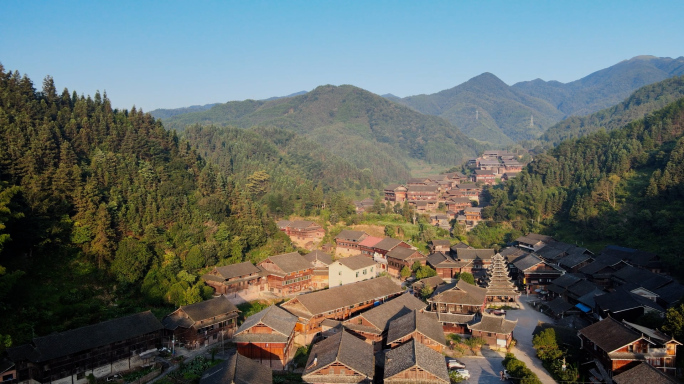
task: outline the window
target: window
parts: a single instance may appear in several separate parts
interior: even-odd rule
[[[357,279],[359,277],[359,273],[357,270],[356,275]]]
[[[371,267],[370,270],[371,274],[373,271],[373,267]]]
[[[339,270],[338,275],[342,275],[342,271],[340,271]]]
[[[365,268],[363,271],[364,276],[365,275],[367,274],[367,270]]]

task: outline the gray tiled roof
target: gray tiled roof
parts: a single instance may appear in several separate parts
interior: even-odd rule
[[[376,262],[368,256],[360,255],[352,256],[338,259],[337,262],[348,268],[352,270],[357,270],[363,268],[371,267],[376,265]]]
[[[445,383],[449,383],[450,381],[444,357],[438,352],[414,340],[410,340],[402,345],[387,352],[385,356],[384,373],[385,382],[391,382],[392,377],[406,370],[414,367],[418,367],[434,375]],[[408,382],[410,381],[404,380],[400,382]]]
[[[288,226],[292,228],[302,229],[307,228],[312,225],[320,226],[316,223],[312,221],[298,220],[294,220],[296,221],[291,221]]]
[[[428,301],[438,303],[445,303],[469,305],[484,305],[486,294],[486,289],[469,284],[459,279],[458,282],[441,286],[436,289],[432,296]]]
[[[580,330],[579,333],[584,336],[606,352],[611,352],[622,347],[638,340],[642,337],[641,333],[634,331],[611,317],[608,317],[604,319]]]
[[[440,344],[445,345],[445,338],[443,329],[435,314],[430,312],[421,312],[414,310],[396,319],[392,320],[389,324],[387,339],[388,344],[396,341],[416,331],[429,338],[435,342]]]
[[[20,346],[9,355],[20,355],[14,352],[22,352],[21,355],[35,362],[41,362],[70,355],[116,342],[155,332],[161,331],[164,327],[150,311],[139,313],[67,331],[33,339],[34,351],[30,351],[30,349]]]
[[[306,376],[311,374],[333,363],[338,362],[371,379],[374,375],[375,368],[373,350],[373,346],[352,335],[345,331],[342,331],[313,345],[305,368],[302,377],[306,380]]]
[[[204,372],[199,382],[201,384],[272,384],[272,372],[270,368],[256,361],[241,355],[234,351],[226,360],[211,368]]]
[[[564,299],[560,297],[557,298],[544,304],[554,313],[554,314],[559,315],[573,308],[573,305],[569,303]]]
[[[272,262],[285,273],[290,273],[304,270],[312,268],[311,263],[306,259],[296,252],[291,252],[289,253],[281,254],[268,257],[267,259]]]
[[[666,312],[662,307],[655,302],[649,299],[625,290],[617,289],[616,291],[603,295],[595,297],[595,302],[602,310],[615,313],[635,308],[642,307],[650,308],[662,313]]]
[[[448,240],[431,240],[432,245],[435,246],[445,246],[449,247],[450,245],[450,241]]]
[[[394,238],[387,237],[382,240],[374,245],[373,248],[379,249],[385,251],[389,251],[399,245],[402,241]]]
[[[502,334],[508,334],[512,332],[517,324],[517,320],[514,321],[508,320],[503,316],[498,316],[483,314],[479,322],[468,326],[469,329]]]
[[[584,262],[592,259],[591,255],[586,254],[582,252],[578,252],[576,253],[572,253],[558,260],[558,262],[562,267],[572,268]]]
[[[398,297],[390,300],[359,315],[375,326],[378,331],[382,332],[386,330],[390,321],[406,314],[413,310],[420,310],[425,309],[426,304],[409,293],[404,293]],[[353,323],[356,318],[353,318],[344,323]]]
[[[478,259],[485,260],[489,260],[495,255],[495,251],[492,249],[476,249],[460,248],[456,250],[457,256],[456,258],[460,260],[466,260],[471,259],[473,260]]]
[[[241,326],[240,326],[235,334],[236,338],[238,336],[249,339],[253,335],[244,333],[246,331],[252,327],[260,323],[271,328],[276,331],[287,340],[294,328],[297,322],[297,317],[279,307],[272,305],[253,315],[249,316]]]
[[[645,383],[654,384],[676,384],[678,382],[644,361],[634,367],[612,377],[613,381],[617,384],[641,384]]]
[[[401,260],[405,260],[407,259],[415,253],[420,253],[419,251],[407,248],[401,247],[397,247],[392,250],[386,254],[386,257],[389,257]]]
[[[252,264],[250,261],[239,263],[215,268],[222,278],[225,280],[236,277],[242,276],[249,275],[253,273],[259,273],[259,269]]]
[[[364,232],[360,231],[346,230],[342,230],[336,237],[336,239],[347,240],[360,241],[363,237],[368,235]]]
[[[530,254],[518,259],[513,261],[513,265],[521,271],[525,270],[541,263],[543,263],[543,260],[537,256],[532,254]]]
[[[360,282],[352,283],[331,289],[314,292],[300,295],[281,305],[283,309],[287,310],[295,315],[310,318],[315,315],[324,313],[357,304],[397,294],[403,292],[402,288],[387,277],[382,277]]]
[[[320,261],[325,264],[328,265],[332,264],[333,260],[331,255],[320,250],[315,250],[303,256],[306,259],[313,264],[316,260]]]
[[[202,302],[179,307],[179,311],[186,313],[193,323],[203,320],[233,312],[234,312],[236,316],[239,310],[226,296],[222,295]],[[167,318],[164,318],[164,324],[166,325]]]

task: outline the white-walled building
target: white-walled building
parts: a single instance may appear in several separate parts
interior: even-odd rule
[[[366,256],[358,255],[339,259],[331,264],[329,265],[329,284],[330,288],[356,282],[366,280],[377,277],[379,268],[378,264],[372,259]]]

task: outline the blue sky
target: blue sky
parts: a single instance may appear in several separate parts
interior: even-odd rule
[[[646,54],[665,57],[684,56],[684,2],[678,1],[359,1],[45,1],[3,1],[0,17],[0,61],[7,70],[18,70],[32,78],[38,89],[45,75],[52,75],[59,90],[65,87],[87,95],[106,90],[115,107],[128,108],[135,105],[146,110],[285,95],[325,84],[352,84],[379,94],[392,93],[400,97],[448,89],[488,70],[509,84],[536,78],[568,82],[631,57]]]

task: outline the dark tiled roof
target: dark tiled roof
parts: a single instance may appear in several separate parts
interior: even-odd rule
[[[577,299],[578,302],[584,304],[593,309],[597,308],[596,307],[595,298],[602,295],[606,294],[606,292],[600,289],[597,289],[584,295],[578,298]]]
[[[680,302],[684,295],[684,286],[676,282],[672,282],[657,289],[656,289],[654,293],[658,294],[660,299],[665,302],[668,307],[670,307]]]
[[[373,347],[369,344],[354,336],[344,330],[317,343],[312,347],[307,364],[302,376],[306,380],[306,376],[311,374],[333,363],[338,362],[371,379],[374,375],[375,366],[374,362]]]
[[[144,312],[72,330],[33,339],[35,347],[35,352],[30,351],[30,348],[20,346],[18,350],[11,353],[9,357],[22,355],[34,362],[42,362],[69,355],[117,342],[127,340],[139,336],[155,332],[161,331],[164,327],[149,310]]]
[[[297,322],[297,317],[279,307],[272,305],[253,315],[249,316],[241,326],[240,326],[235,334],[236,337],[242,334],[250,328],[260,323],[269,327],[281,334],[285,340],[289,337]],[[249,339],[253,335],[244,334],[244,338]]]
[[[654,290],[671,282],[672,280],[670,277],[654,273],[650,271],[630,266],[625,266],[613,274],[613,277],[622,281],[629,283],[634,283],[650,290]]]
[[[330,289],[304,294],[297,296],[288,302],[282,304],[282,308],[296,315],[306,318],[310,318],[315,315],[324,313],[338,309],[400,293],[403,291],[401,287],[395,283],[390,278],[384,277],[372,279],[360,282],[352,283]]]
[[[313,263],[317,260],[320,261],[325,264],[328,265],[332,264],[333,260],[331,255],[320,250],[315,250],[303,256],[305,259],[312,263]]]
[[[462,314],[440,313],[438,311],[437,315],[438,319],[441,323],[445,323],[466,324],[470,323],[475,319],[475,314],[466,315]]]
[[[641,384],[645,383],[654,384],[676,384],[678,382],[649,364],[644,362],[641,362],[636,366],[613,377],[613,381],[617,384]]]
[[[573,308],[573,305],[570,304],[562,298],[559,297],[545,304],[554,314],[559,315]]]
[[[576,283],[568,287],[568,292],[576,297],[580,297],[584,295],[599,289],[596,285],[586,280],[581,280]]]
[[[445,246],[449,247],[450,245],[450,241],[448,240],[431,240],[431,244],[434,246]]]
[[[418,367],[434,375],[446,383],[450,382],[445,360],[443,356],[438,352],[414,340],[410,341],[386,353],[385,357],[384,372],[384,379],[387,380],[400,373],[413,367]],[[406,380],[401,382],[407,382]]]
[[[276,255],[268,257],[267,260],[269,260],[279,268],[285,273],[290,273],[304,270],[312,268],[311,263],[297,252],[291,252],[289,253]]]
[[[508,320],[503,316],[499,316],[484,314],[483,313],[480,322],[468,326],[468,328],[472,330],[476,330],[484,332],[489,332],[503,334],[510,334],[514,329],[517,324],[517,320],[514,321]]]
[[[286,228],[291,222],[288,220],[281,220],[276,223],[279,228],[282,229]]]
[[[195,323],[203,320],[233,312],[236,317],[239,310],[226,296],[222,295],[221,296],[208,300],[202,302],[180,307],[178,310],[165,317],[162,322],[167,329],[175,329],[179,326],[187,328],[191,326]],[[182,314],[183,312],[187,317]]]
[[[434,185],[426,185],[424,186],[420,185],[418,186],[409,186],[408,189],[409,192],[435,192],[435,194],[438,190],[438,186]]]
[[[495,251],[492,249],[474,249],[460,248],[456,250],[457,255],[457,259],[462,260],[473,260],[478,259],[485,260],[489,260],[495,255]]]
[[[442,252],[434,252],[427,256],[427,263],[435,268],[439,266],[453,265],[457,262],[449,256],[446,255]]]
[[[430,286],[433,290],[437,288],[439,286],[445,283],[442,277],[438,276],[433,276],[431,277],[422,279],[416,282],[411,287],[415,290],[419,290],[426,286]]]
[[[369,257],[362,255],[358,255],[339,259],[336,261],[343,265],[352,270],[357,270],[363,268],[371,267],[376,265],[375,261]]]
[[[662,313],[666,311],[662,307],[655,302],[649,299],[625,290],[619,289],[618,290],[604,295],[598,296],[595,299],[596,304],[603,310],[615,313],[635,308],[642,307],[650,308],[658,311]]]
[[[211,368],[204,372],[199,382],[201,384],[272,384],[272,372],[270,368],[256,361],[241,355],[234,351],[226,360]]]
[[[461,304],[468,305],[481,305],[484,303],[486,294],[486,289],[475,286],[467,283],[460,279],[457,283],[443,285],[437,288],[428,302]]]
[[[345,240],[359,241],[363,239],[363,238],[368,235],[364,232],[360,231],[346,230],[342,230],[336,237],[336,239]]]
[[[359,315],[375,326],[378,331],[382,332],[386,330],[390,321],[406,314],[413,310],[421,310],[426,308],[426,304],[409,293],[404,293],[398,297],[390,300]],[[347,323],[354,322],[355,317],[345,322]]]
[[[559,265],[568,268],[572,268],[584,262],[592,259],[592,257],[582,252],[574,252],[558,260]]]
[[[389,257],[401,260],[405,260],[407,259],[415,253],[420,253],[419,251],[408,248],[401,247],[397,247],[387,253],[385,257]]]
[[[388,237],[382,240],[374,245],[373,247],[384,251],[389,251],[400,244],[403,241]]]
[[[254,273],[259,273],[259,269],[250,262],[241,262],[243,263],[234,264],[215,268],[222,278],[225,280],[236,277],[248,275]]]
[[[445,345],[445,338],[442,326],[438,321],[436,315],[431,312],[421,312],[414,310],[396,319],[392,320],[389,324],[387,339],[388,344],[396,341],[414,332],[418,332],[439,344]]]
[[[499,254],[503,256],[506,259],[510,261],[521,256],[529,254],[531,252],[526,251],[516,247],[508,247],[501,250],[500,250]]]
[[[543,263],[543,260],[537,256],[533,254],[529,254],[513,261],[513,265],[521,271],[525,270],[541,263]]]
[[[642,334],[627,327],[611,317],[606,318],[581,330],[578,332],[597,345],[598,347],[607,352],[611,352],[624,346],[632,343],[642,338]]]
[[[567,273],[551,281],[551,283],[562,288],[567,288],[582,279],[581,277],[575,274]]]

